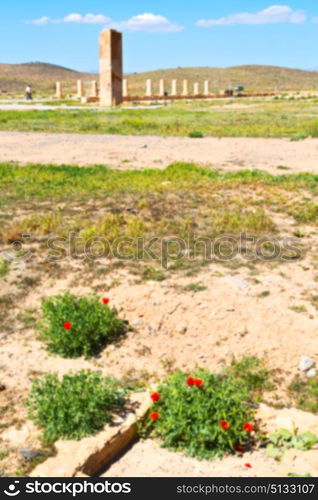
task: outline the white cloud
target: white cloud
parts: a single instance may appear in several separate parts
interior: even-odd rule
[[[168,20],[166,17],[150,13],[146,13],[134,16],[126,21],[114,22],[108,17],[102,14],[89,14],[83,15],[76,13],[72,13],[60,19],[53,19],[45,16],[35,20],[27,22],[30,24],[43,25],[51,23],[55,24],[60,23],[75,23],[98,24],[103,24],[108,28],[112,28],[121,30],[134,31],[159,32],[174,32],[181,31],[183,27]]]
[[[111,20],[110,18],[102,14],[94,14],[88,13],[90,14],[83,15],[76,13],[72,13],[60,19],[54,19],[44,16],[38,19],[27,22],[30,24],[41,25],[52,23],[56,24],[59,23],[75,23],[98,24],[105,24],[110,22]]]
[[[26,22],[29,24],[40,25],[45,25],[49,23],[50,22],[50,18],[46,16],[41,17],[41,18]]]
[[[123,30],[134,31],[159,32],[174,32],[181,31],[183,27],[177,24],[170,21],[164,16],[158,15],[151,13],[146,13],[138,15],[132,17],[127,21],[120,22],[116,23],[117,22],[112,23],[110,27],[112,27]]]
[[[65,23],[69,22],[78,23],[102,24],[104,24],[110,22],[111,20],[110,18],[102,14],[89,14],[83,15],[75,13],[73,13],[64,17],[60,22],[65,22]]]
[[[286,5],[273,5],[261,11],[253,13],[237,13],[216,19],[204,20],[199,20],[196,24],[201,27],[208,27],[216,25],[236,25],[243,24],[258,25],[276,23],[288,23],[299,24],[306,21],[306,13],[302,10],[295,10]]]

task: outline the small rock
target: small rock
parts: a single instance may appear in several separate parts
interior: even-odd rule
[[[177,327],[176,331],[181,334],[185,334],[187,331],[187,326],[185,325],[181,325]]]
[[[315,363],[311,358],[307,356],[304,356],[300,358],[299,365],[299,369],[304,372],[310,370],[315,364]]]
[[[232,284],[234,286],[241,289],[246,289],[250,288],[250,286],[248,282],[237,277],[233,276],[224,276],[220,278],[220,280],[226,283]]]
[[[313,368],[311,369],[308,371],[307,371],[306,375],[308,378],[312,378],[316,376],[317,374],[317,370]]]
[[[6,386],[4,384],[0,384],[0,392],[4,391],[5,389],[6,391]]]
[[[202,309],[207,308],[209,306],[208,302],[204,302],[202,303],[198,306]]]
[[[133,325],[131,326],[141,326],[143,325],[143,321],[139,320],[133,320],[131,324]]]
[[[148,145],[147,144],[143,144],[145,145],[141,146],[141,148],[145,148],[143,149],[148,148]]]
[[[43,455],[40,451],[31,449],[20,449],[19,452],[22,456],[24,459],[24,460],[29,462],[38,457]]]

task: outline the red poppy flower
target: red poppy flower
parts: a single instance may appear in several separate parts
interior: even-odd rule
[[[153,402],[156,402],[160,400],[160,394],[157,392],[154,393],[150,396]]]
[[[252,468],[252,465],[249,463],[245,463],[247,464],[244,464],[246,468]]]
[[[248,433],[253,431],[254,429],[254,424],[249,422],[247,422],[243,424],[243,430]]]
[[[203,384],[203,380],[201,379],[194,379],[194,385],[198,387],[201,387]]]
[[[157,412],[153,412],[150,414],[150,418],[155,421],[159,418],[159,413]]]
[[[234,447],[236,451],[243,453],[244,451],[244,447],[241,445],[237,445]]]
[[[110,300],[109,298],[103,298],[102,300],[103,304],[108,304]]]
[[[226,420],[221,420],[220,422],[220,426],[223,430],[227,430],[230,429],[230,426],[228,421]]]
[[[193,386],[195,383],[195,379],[191,377],[188,377],[186,382],[188,386]]]
[[[72,328],[72,324],[69,322],[65,322],[63,326],[64,329],[66,330],[70,330]]]

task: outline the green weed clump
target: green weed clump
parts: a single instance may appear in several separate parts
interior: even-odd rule
[[[233,360],[230,366],[226,369],[226,373],[240,381],[246,388],[250,396],[250,401],[260,401],[261,397],[264,392],[274,390],[276,379],[273,372],[267,368],[264,360],[253,356],[246,356],[239,360]]]
[[[60,380],[56,374],[48,374],[43,378],[34,379],[26,404],[29,409],[29,416],[37,426],[43,430],[43,439],[48,442],[53,442],[57,439],[78,439],[96,433],[112,420],[111,412],[122,407],[125,402],[124,398],[125,392],[117,380],[109,378],[103,378],[99,372],[82,371],[75,374],[67,374]]]
[[[193,138],[203,138],[204,136],[202,132],[200,131],[194,130],[189,132],[188,137]]]
[[[6,276],[9,271],[9,262],[5,260],[1,257],[0,258],[0,278],[2,278]]]
[[[152,396],[154,403],[149,416],[145,425],[145,431],[163,439],[163,446],[173,450],[183,451],[187,454],[202,459],[212,459],[241,449],[249,444],[254,430],[253,417],[253,411],[248,403],[249,397],[247,386],[233,376],[221,374],[216,375],[206,370],[199,370],[191,377],[181,371],[175,372],[166,379]]]
[[[67,292],[66,293],[44,299],[42,303],[42,316],[38,326],[41,333],[41,339],[47,342],[48,350],[63,357],[76,358],[82,356],[87,358],[97,353],[107,344],[119,338],[125,331],[127,327],[123,321],[118,318],[116,309],[109,307],[107,303],[108,299],[104,299],[105,304],[95,295],[82,296],[78,297]]]
[[[307,432],[299,434],[296,431],[292,432],[286,429],[279,429],[278,431],[269,435],[269,443],[266,449],[266,454],[278,460],[282,459],[285,451],[289,449],[295,449],[303,451],[309,450],[318,443],[318,437],[311,432]]]
[[[306,411],[318,414],[318,376],[307,379],[304,379],[298,376],[294,378],[294,379],[289,386],[289,393],[295,402],[297,408]]]

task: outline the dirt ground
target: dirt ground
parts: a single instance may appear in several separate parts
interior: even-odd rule
[[[84,270],[70,262],[64,262],[67,277],[55,279],[42,275],[37,285],[14,305],[15,315],[31,308],[38,317],[42,297],[68,290],[80,294],[98,290],[101,296],[108,296],[123,318],[127,319],[133,328],[120,343],[106,347],[101,354],[90,360],[78,359],[64,359],[47,353],[43,344],[37,337],[34,327],[25,328],[19,322],[13,323],[11,332],[2,331],[0,356],[1,382],[7,389],[0,393],[0,405],[4,410],[4,427],[0,433],[0,449],[11,450],[9,457],[0,462],[1,468],[13,475],[21,464],[20,448],[39,448],[39,432],[26,417],[26,409],[23,404],[33,377],[48,372],[57,372],[62,375],[69,371],[84,369],[100,370],[106,375],[111,375],[129,381],[138,380],[153,385],[169,371],[180,368],[190,373],[197,365],[218,371],[232,360],[248,354],[266,358],[269,368],[276,369],[279,377],[279,389],[268,395],[268,401],[274,403],[288,402],[285,395],[286,385],[298,372],[299,356],[308,355],[318,362],[318,352],[316,308],[305,298],[316,289],[315,270],[310,267],[310,260],[270,268],[265,264],[256,274],[245,268],[234,271],[213,264],[195,277],[171,277],[163,282],[149,281],[137,284],[135,276],[120,268],[105,277],[91,278]],[[259,450],[251,456],[229,457],[220,462],[204,463],[162,450],[154,441],[136,444],[118,463],[105,474],[128,476],[136,475],[211,476],[279,475],[278,464]],[[4,294],[12,292],[17,278],[34,276],[34,270],[27,265],[16,270],[3,289]],[[184,285],[199,282],[207,288],[199,292],[184,291]],[[253,470],[247,470],[243,463],[253,460]],[[291,309],[302,305],[301,313]]]
[[[116,462],[111,465],[102,475],[102,477],[118,477],[129,476],[129,473],[133,477],[275,477],[279,475],[279,468],[274,460],[266,456],[263,450],[252,453],[246,453],[242,456],[233,456],[220,460],[209,461],[207,460],[199,461],[193,458],[185,456],[180,453],[171,452],[161,447],[158,442],[146,440],[137,443],[122,457]],[[246,467],[245,463],[251,465],[251,467]]]
[[[234,358],[251,355],[266,359],[269,368],[276,370],[280,379],[279,390],[268,395],[268,401],[274,403],[288,403],[285,387],[299,373],[298,364],[301,356],[309,356],[318,364],[317,319],[317,303],[311,299],[316,295],[318,274],[316,251],[318,236],[316,227],[304,228],[303,244],[311,250],[303,260],[280,264],[261,263],[254,268],[244,267],[232,268],[212,263],[194,276],[173,274],[163,281],[141,281],[127,269],[117,268],[106,274],[99,274],[73,260],[65,260],[52,276],[46,269],[43,255],[35,253],[31,261],[11,267],[9,276],[1,282],[1,296],[12,296],[18,298],[8,307],[9,327],[0,331],[0,383],[6,387],[0,394],[0,415],[5,423],[0,428],[0,450],[8,450],[8,455],[0,461],[0,475],[15,475],[24,465],[18,450],[22,448],[40,448],[39,432],[26,417],[26,410],[23,404],[33,377],[51,371],[62,373],[87,368],[130,381],[135,380],[153,384],[170,371],[180,368],[190,373],[197,365],[218,371]],[[175,161],[189,161],[230,170],[241,168],[259,168],[278,174],[277,165],[289,166],[291,172],[317,172],[318,139],[295,142],[280,139],[210,138],[201,139],[90,135],[0,132],[0,161],[9,161],[85,165],[103,163],[115,168],[164,167]],[[118,344],[108,346],[96,357],[88,361],[81,359],[64,359],[47,353],[44,344],[38,340],[34,327],[39,315],[42,298],[65,291],[80,294],[95,291],[102,297],[108,296],[122,318],[127,319],[133,328]],[[227,457],[223,461],[203,462],[161,449],[155,440],[135,444],[121,459],[104,473],[108,476],[262,476],[276,476],[283,473],[276,461],[265,456],[262,450],[239,457]],[[29,309],[36,318],[30,326],[17,317]],[[34,284],[23,294],[18,286],[25,279]],[[94,266],[104,268],[110,263],[101,259]],[[184,287],[200,283],[200,292]],[[286,215],[284,226],[292,224]],[[251,469],[245,467],[245,463],[251,463]]]
[[[288,139],[234,138],[203,138],[196,139],[176,137],[132,136],[76,134],[31,133],[17,132],[0,132],[0,162],[15,161],[24,164],[28,163],[73,164],[82,166],[96,164],[104,164],[114,168],[132,168],[149,167],[164,168],[170,164],[178,161],[193,162],[216,168],[235,170],[239,168],[263,169],[275,174],[280,173],[278,166],[289,167],[290,173],[301,172],[318,172],[318,139],[308,139],[301,141],[292,141]]]

